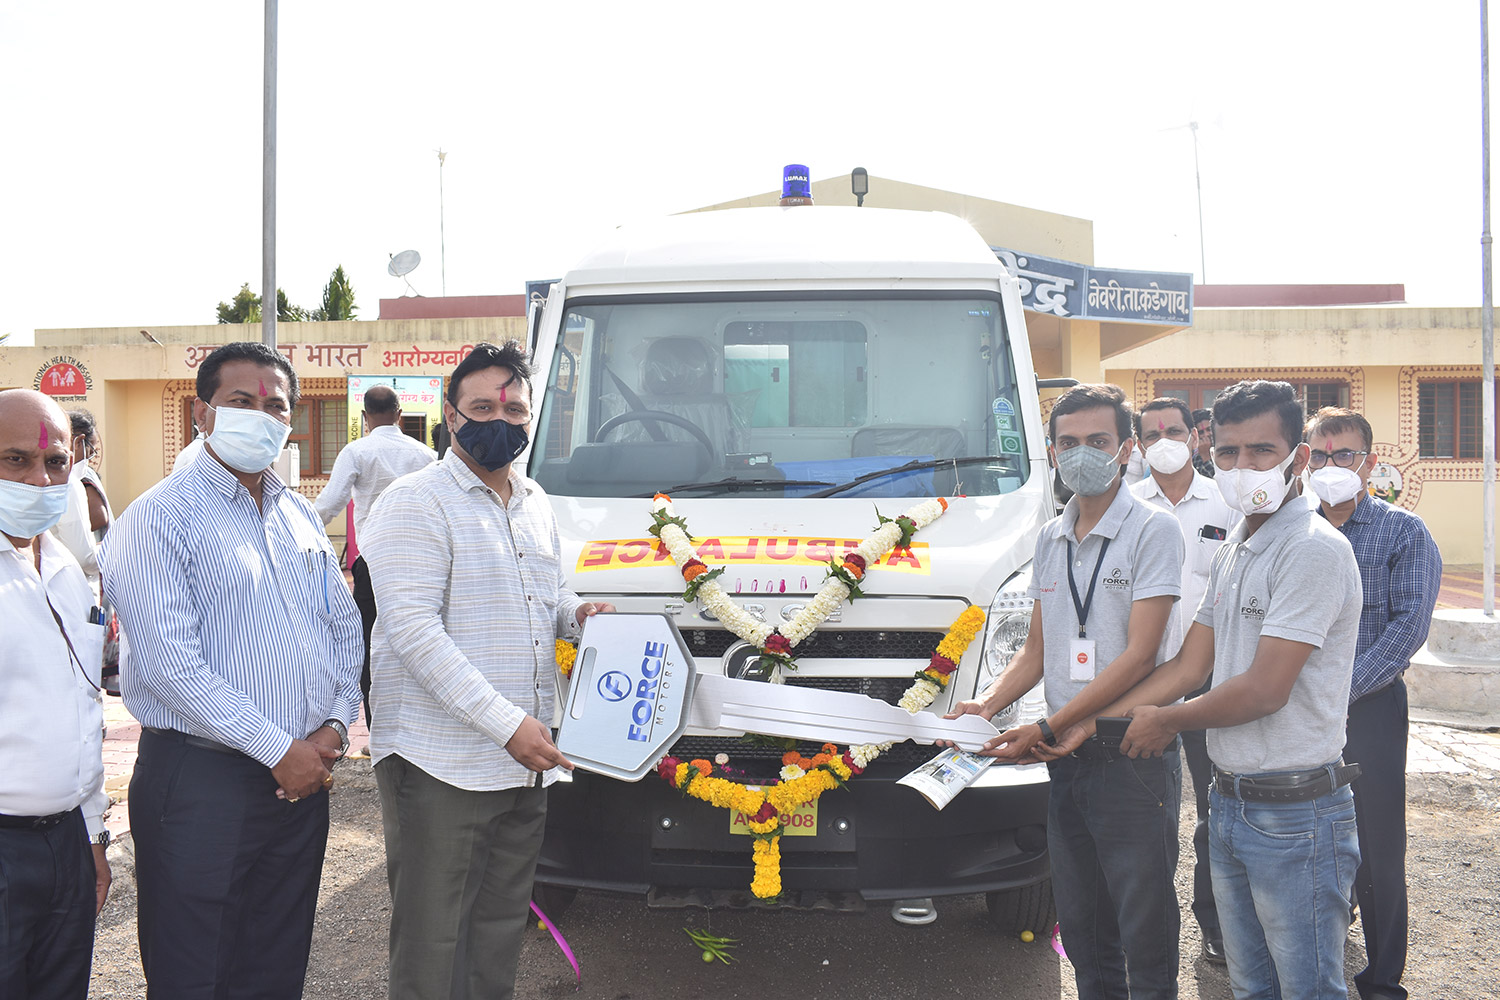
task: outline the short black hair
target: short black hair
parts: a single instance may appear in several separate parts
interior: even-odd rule
[[[91,444],[97,441],[97,430],[95,418],[87,409],[79,408],[66,411],[70,421],[72,436],[77,437],[82,436]]]
[[[232,361],[245,360],[264,366],[277,368],[285,374],[289,383],[290,405],[295,406],[300,398],[300,385],[294,369],[284,354],[258,342],[231,342],[215,349],[199,365],[196,377],[196,395],[206,403],[210,403],[220,386],[219,372],[224,364]]]
[[[363,399],[363,409],[368,413],[375,415],[390,415],[396,413],[400,408],[400,403],[398,395],[394,389],[388,386],[377,384],[366,390]]]
[[[1181,414],[1186,428],[1190,432],[1195,429],[1196,423],[1192,418],[1192,413],[1186,404],[1179,399],[1171,397],[1159,397],[1152,400],[1139,410],[1134,416],[1134,426],[1136,437],[1140,438],[1142,431],[1142,418],[1145,413],[1153,411],[1168,409],[1175,409]],[[1206,419],[1208,411],[1203,411]]]
[[[1302,443],[1304,423],[1304,407],[1292,385],[1283,381],[1257,380],[1243,380],[1222,391],[1215,399],[1212,409],[1213,428],[1226,424],[1238,424],[1267,412],[1275,412],[1281,424],[1283,435],[1292,451]]]
[[[1192,411],[1190,424],[1195,427],[1200,423],[1206,420],[1212,421],[1212,412],[1208,409],[1197,409]]]
[[[1115,409],[1117,436],[1121,443],[1131,437],[1132,425],[1131,407],[1122,389],[1114,384],[1081,384],[1070,388],[1055,400],[1049,419],[1049,438],[1055,442],[1057,416],[1100,407],[1107,407]]]
[[[1310,444],[1315,435],[1343,433],[1349,431],[1354,431],[1360,434],[1367,452],[1373,449],[1373,431],[1368,419],[1358,412],[1348,408],[1336,407],[1323,407],[1308,419],[1303,439]]]
[[[531,389],[532,368],[524,347],[519,341],[511,340],[499,346],[485,342],[475,345],[472,351],[460,361],[449,379],[447,393],[448,402],[456,408],[458,404],[460,385],[463,379],[472,373],[493,367],[506,367],[528,386],[528,396],[532,396]]]

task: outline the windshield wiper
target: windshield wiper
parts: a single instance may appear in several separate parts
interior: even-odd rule
[[[903,465],[862,475],[850,481],[810,494],[805,498],[820,498],[833,496],[870,481],[909,472],[985,462],[1009,462],[1017,456],[968,456],[962,457],[909,462]]]
[[[722,480],[680,484],[661,492],[672,494],[688,490],[707,490],[720,489],[732,493],[748,490],[758,491],[780,489],[784,487],[830,487],[835,485],[826,481],[767,479],[746,479],[728,478]],[[650,499],[655,493],[641,493],[633,496]]]

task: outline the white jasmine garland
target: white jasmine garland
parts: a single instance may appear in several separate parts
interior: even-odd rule
[[[783,766],[780,771],[780,776],[783,781],[792,781],[802,777],[807,773],[801,767],[791,764]]]
[[[899,700],[898,705],[910,713],[914,714],[932,704],[941,689],[937,684],[926,678],[918,678]]]
[[[697,597],[728,631],[762,649],[775,628],[768,623],[759,621],[745,611],[725,592],[716,580],[707,580],[698,588]],[[793,648],[809,635],[850,597],[849,587],[841,580],[835,577],[829,579],[798,615],[779,630]],[[862,541],[853,553],[863,559],[867,571],[874,568],[895,546],[902,536],[901,526],[892,521],[881,525],[871,536]],[[660,529],[659,536],[679,570],[698,555],[687,533],[676,523],[665,523]],[[946,503],[935,499],[916,504],[901,515],[911,520],[917,531],[929,525],[946,511]],[[677,517],[670,498],[658,493],[652,503],[652,509],[669,517]]]

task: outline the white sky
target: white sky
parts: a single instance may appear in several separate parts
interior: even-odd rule
[[[1093,219],[1098,264],[1129,269],[1199,271],[1192,141],[1184,123],[1199,120],[1208,275],[1213,282],[1403,282],[1413,304],[1479,304],[1480,146],[1478,3],[1180,3],[948,2],[490,3],[287,0],[280,9],[278,280],[294,303],[314,307],[335,264],[350,273],[363,319],[405,287],[385,272],[388,254],[412,247],[424,257],[411,282],[424,295],[441,295],[437,148],[449,151],[444,174],[448,295],[519,293],[526,279],[558,277],[601,231],[634,218],[670,213],[775,188],[783,163],[806,162],[817,179],[865,166],[872,174]],[[262,4],[159,2],[5,3],[0,19],[0,331],[25,344],[35,328],[213,323],[215,304],[260,281]]]

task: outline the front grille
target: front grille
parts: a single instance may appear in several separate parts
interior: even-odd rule
[[[745,772],[742,781],[769,781],[777,777],[786,749],[779,740],[774,744],[742,738],[704,737],[693,736],[683,738],[673,745],[668,754],[682,761],[699,758],[712,761],[717,753],[728,754],[730,767]],[[890,748],[880,756],[873,766],[889,764],[908,770],[933,758],[939,752],[936,747],[905,742]],[[806,758],[821,751],[820,745],[799,743],[796,748]]]
[[[860,630],[825,628],[812,633],[795,648],[794,655],[800,659],[832,658],[911,659],[929,660],[945,633],[941,631]],[[688,653],[694,657],[720,657],[740,639],[726,629],[682,629]]]
[[[795,658],[805,661],[823,658],[886,660],[893,659],[928,660],[945,635],[942,631],[861,630],[824,627],[801,642],[794,651]],[[770,780],[776,777],[787,748],[781,740],[693,736],[680,739],[669,752],[680,760],[699,758],[711,760],[717,753],[728,753],[731,767],[744,771],[748,780]],[[911,674],[895,677],[831,676],[799,676],[795,670],[785,674],[787,685],[857,693],[896,705],[915,679]],[[681,630],[689,653],[696,658],[716,660],[740,639],[725,629],[702,628]],[[936,748],[908,743],[895,745],[882,755],[876,765],[887,763],[906,770],[933,758]],[[819,744],[797,744],[798,751],[808,757],[820,751]]]

